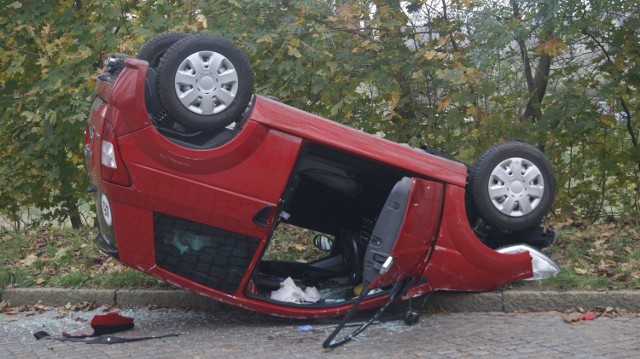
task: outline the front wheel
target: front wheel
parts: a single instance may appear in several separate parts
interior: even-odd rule
[[[160,97],[170,116],[186,127],[199,130],[208,130],[219,129],[239,120],[249,103],[253,92],[253,73],[247,60],[241,51],[231,42],[221,37],[208,35],[192,35],[177,42],[167,50],[159,62],[157,84]]]
[[[487,223],[502,230],[511,231],[521,230],[539,225],[550,209],[554,200],[556,185],[553,170],[548,160],[542,152],[530,145],[520,142],[506,142],[494,146],[484,152],[470,169],[468,189],[471,193],[472,202],[479,216],[483,218]]]

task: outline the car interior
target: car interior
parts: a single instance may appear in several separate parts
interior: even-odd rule
[[[252,275],[253,293],[247,293],[269,301],[271,292],[280,288],[280,282],[290,276],[300,288],[317,287],[322,298],[314,305],[329,305],[353,299],[356,295],[353,289],[362,283],[364,255],[376,221],[392,188],[403,176],[402,172],[357,157],[322,147],[311,147],[302,153],[295,167],[281,201],[277,226],[282,225],[299,227],[320,234],[315,237],[315,246],[321,246],[321,240],[329,240],[331,244],[319,259],[307,262],[263,258]],[[312,238],[301,239],[308,245]]]

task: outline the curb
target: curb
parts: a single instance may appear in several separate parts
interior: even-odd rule
[[[225,305],[212,299],[184,290],[124,290],[86,289],[40,288],[12,288],[1,290],[0,295],[0,300],[8,302],[13,306],[32,305],[41,301],[44,305],[55,306],[63,306],[69,303],[94,302],[98,305],[109,305],[127,308],[145,307],[151,305],[163,308],[188,308],[198,310],[222,309]]]
[[[604,308],[610,307],[633,311],[640,311],[640,291],[634,291],[628,290],[603,292],[581,291],[544,291],[522,290],[506,290],[495,292],[467,293],[454,292],[449,293],[443,292],[435,293],[430,300],[427,307],[431,309],[453,312],[528,312],[561,311],[578,308],[588,308],[592,309],[600,307]]]
[[[633,311],[640,311],[640,291],[629,290],[602,292],[580,291],[562,291],[505,290],[501,291],[473,293],[451,292],[443,292],[433,293],[424,310],[455,312],[527,312],[562,311],[579,307],[584,308],[610,307]],[[39,301],[50,306],[63,306],[68,303],[91,302],[128,308],[143,307],[152,305],[164,308],[187,308],[197,310],[221,310],[225,308],[225,304],[189,291],[179,290],[107,290],[44,288],[14,288],[0,291],[0,300],[8,302],[15,306],[35,304]]]

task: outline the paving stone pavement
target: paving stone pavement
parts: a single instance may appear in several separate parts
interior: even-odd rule
[[[91,317],[101,311],[67,313],[62,316],[56,309],[40,313],[21,313],[17,315],[0,315],[0,358],[204,358],[420,358],[640,358],[640,316],[631,314],[612,318],[602,317],[569,325],[564,321],[560,312],[512,313],[493,312],[475,313],[423,314],[419,324],[407,327],[403,322],[390,317],[381,323],[370,327],[354,341],[334,350],[325,350],[320,346],[335,324],[334,320],[296,320],[276,318],[237,309],[227,309],[214,312],[189,311],[172,309],[153,310],[143,309],[121,309],[120,313],[135,318],[135,329],[116,334],[123,337],[135,337],[179,333],[176,337],[121,344],[106,345],[37,340],[31,335],[41,329],[58,337],[61,332],[84,326]],[[314,329],[309,332],[297,331],[301,325],[311,325]]]

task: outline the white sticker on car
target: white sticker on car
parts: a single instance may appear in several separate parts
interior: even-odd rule
[[[102,194],[101,199],[101,206],[102,212],[105,222],[108,226],[112,226],[112,219],[109,201],[108,200],[105,194]]]

